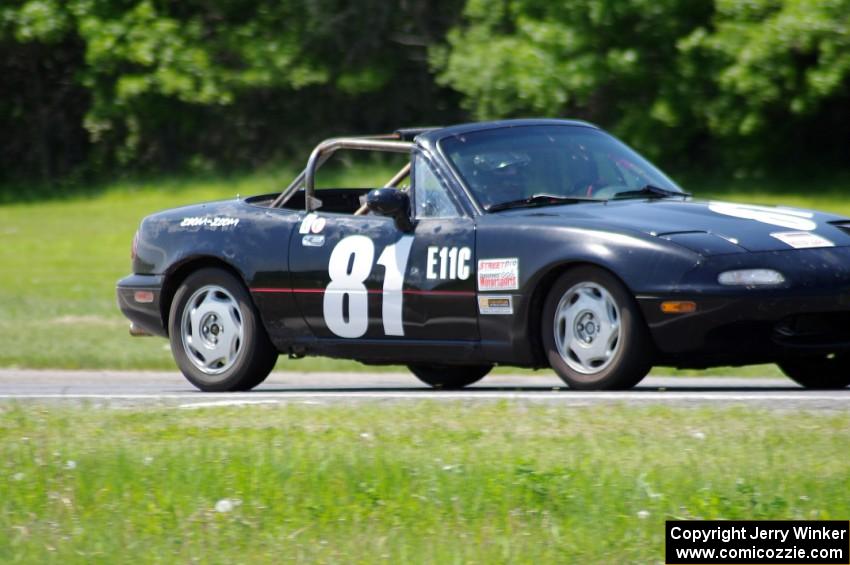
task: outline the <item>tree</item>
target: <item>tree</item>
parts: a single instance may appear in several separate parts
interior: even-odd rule
[[[289,1],[269,0],[14,0],[0,8],[0,71],[30,64],[5,85],[1,104],[8,105],[7,124],[10,128],[40,131],[42,161],[51,162],[71,144],[83,145],[88,167],[134,166],[152,168],[176,168],[197,160],[245,164],[268,158],[282,149],[313,140],[332,127],[362,126],[363,106],[369,104],[369,122],[380,128],[401,115],[440,116],[440,104],[418,106],[429,111],[411,112],[416,94],[436,91],[427,66],[427,45],[440,39],[460,7],[459,0],[405,2],[398,7],[379,0],[365,0],[354,5],[340,0]],[[3,147],[0,158],[5,170],[22,168],[10,156],[24,152],[21,147]],[[57,122],[88,136],[88,140],[55,138]],[[81,158],[61,166],[47,165],[43,177],[67,171]],[[54,102],[58,82],[66,83],[73,94]],[[37,94],[33,100],[15,93],[20,90]]]
[[[850,71],[850,0],[700,0],[565,0],[557,3],[540,0],[467,1],[464,23],[448,32],[446,45],[431,52],[438,82],[462,93],[464,105],[479,119],[528,115],[585,117],[613,130],[653,156],[674,160],[681,166],[719,162],[729,168],[785,164],[790,149],[799,160],[830,160],[834,165],[846,158],[847,144],[843,140],[850,118],[848,87]]]
[[[435,50],[432,59],[440,83],[452,87],[463,94],[465,107],[480,119],[534,115],[579,117],[599,123],[630,139],[646,151],[657,153],[673,135],[682,133],[683,124],[666,122],[660,117],[676,105],[678,41],[708,21],[712,7],[710,1],[676,0],[566,0],[558,3],[541,0],[509,0],[495,4],[486,0],[469,0],[465,12],[466,24],[449,31],[446,48]]]

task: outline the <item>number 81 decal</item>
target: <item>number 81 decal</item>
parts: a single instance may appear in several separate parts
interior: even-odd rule
[[[334,248],[331,254],[328,267],[330,281],[324,294],[323,313],[326,325],[335,334],[344,338],[359,338],[367,332],[369,320],[368,309],[368,291],[364,283],[372,271],[375,247],[371,239],[360,234],[343,238]],[[398,241],[384,248],[376,262],[385,268],[382,311],[383,327],[386,335],[404,336],[402,314],[404,277],[414,237],[402,236]],[[345,296],[348,296],[348,316],[344,313]]]

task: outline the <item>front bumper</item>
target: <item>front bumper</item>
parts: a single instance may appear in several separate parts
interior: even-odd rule
[[[161,305],[162,288],[164,277],[160,275],[141,275],[133,274],[118,281],[116,292],[118,305],[121,311],[131,322],[136,332],[132,335],[145,335],[137,331],[142,330],[148,334],[167,337],[167,329],[164,323],[165,317],[162,312]]]
[[[698,368],[727,364],[744,364],[774,362],[793,355],[850,351],[850,289],[826,294],[795,295],[745,291],[733,296],[707,296],[703,294],[681,294],[662,296],[638,296],[638,302],[659,352],[659,364]],[[688,314],[666,314],[661,312],[661,303],[668,300],[693,301],[697,306],[696,311]]]

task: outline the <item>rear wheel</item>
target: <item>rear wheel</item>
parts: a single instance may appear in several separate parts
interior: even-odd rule
[[[546,355],[552,368],[570,388],[582,390],[610,390],[631,388],[643,379],[651,368],[654,348],[634,298],[618,279],[606,271],[593,267],[579,267],[566,272],[555,282],[544,304],[541,335]]]
[[[782,371],[790,378],[804,387],[816,389],[841,389],[850,385],[850,354],[843,354],[839,355],[829,355],[805,357],[784,360],[778,364]]]
[[[452,366],[444,365],[427,365],[417,364],[407,366],[415,376],[425,383],[435,388],[450,389],[460,389],[476,382],[488,374],[493,367],[489,365]]]
[[[171,307],[169,319],[169,334],[172,353],[181,371],[190,382],[202,391],[213,392],[249,390],[262,382],[274,367],[278,354],[263,328],[249,295],[241,281],[227,271],[207,267],[190,274],[176,292]]]

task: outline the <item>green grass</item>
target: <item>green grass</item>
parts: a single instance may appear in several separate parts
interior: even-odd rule
[[[850,415],[770,412],[739,408],[573,408],[520,403],[450,404],[424,402],[357,406],[260,406],[190,410],[4,405],[0,410],[0,557],[3,563],[231,562],[416,563],[649,563],[662,561],[665,518],[737,519],[846,519],[850,511],[850,457]],[[230,512],[216,512],[216,504],[225,498],[234,505]]]
[[[132,237],[142,217],[156,211],[189,203],[277,191],[294,176],[294,167],[274,171],[228,177],[135,181],[123,181],[95,186],[91,190],[67,194],[42,202],[23,202],[0,205],[0,344],[0,366],[75,368],[115,368],[174,369],[165,340],[157,339],[132,339],[127,336],[127,323],[115,308],[114,283],[130,271],[129,248]],[[850,215],[850,179],[816,183],[796,192],[790,182],[737,181],[731,184],[708,183],[703,187],[688,186],[699,196],[768,204],[779,203],[834,211]],[[395,169],[388,165],[358,163],[329,170],[320,180],[326,185],[370,185],[387,178]],[[299,370],[359,370],[363,366],[351,362],[326,359],[307,359],[296,362],[281,362],[278,367]],[[779,374],[774,367],[735,369],[736,374]],[[696,374],[715,374],[730,371],[722,369]],[[671,370],[659,369],[658,374],[670,374]]]

